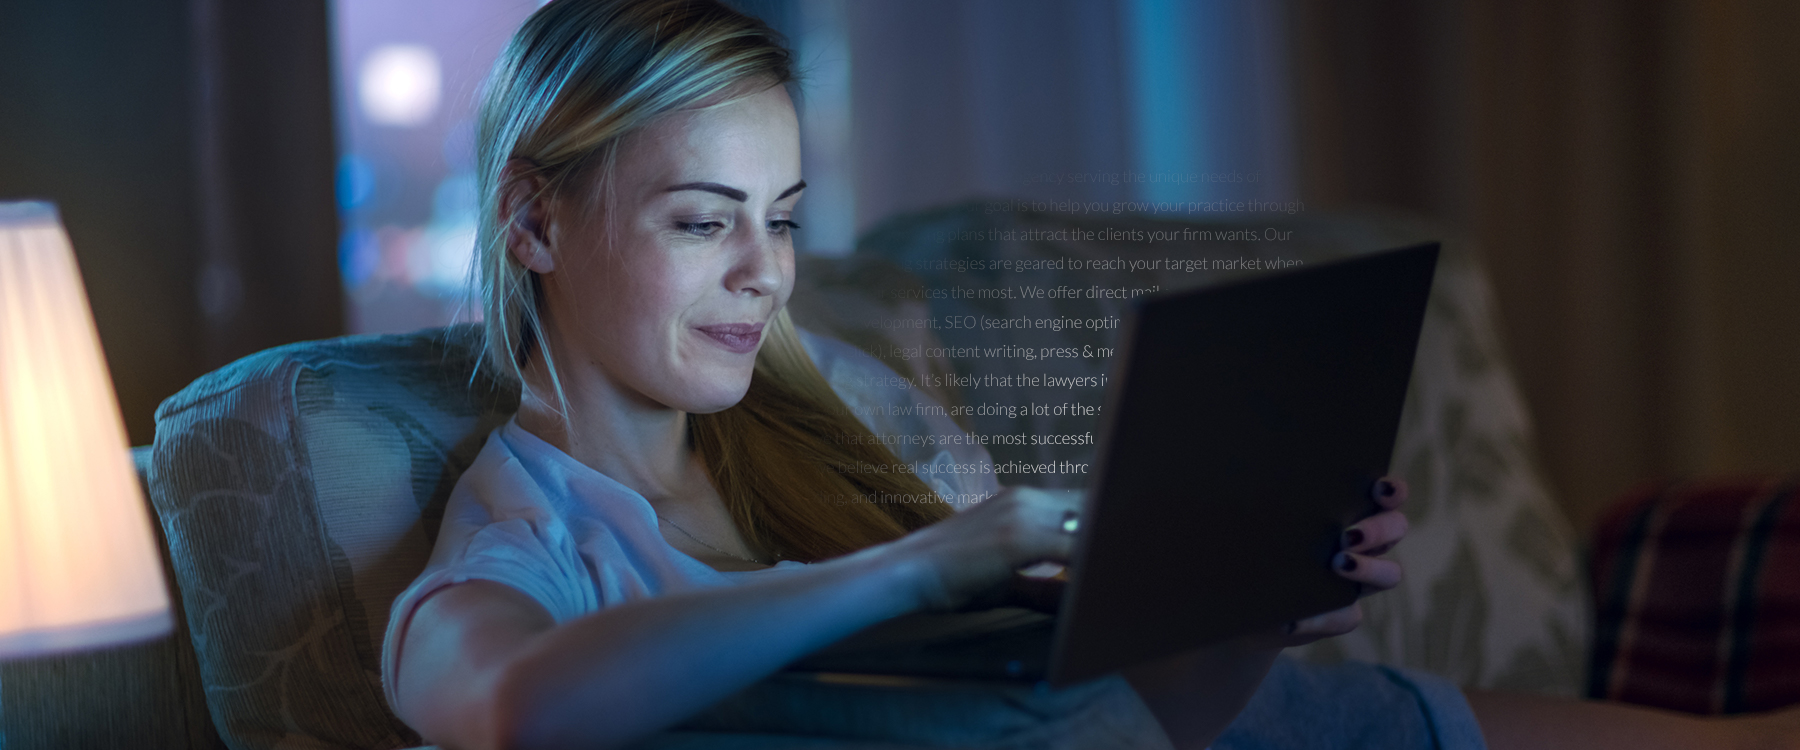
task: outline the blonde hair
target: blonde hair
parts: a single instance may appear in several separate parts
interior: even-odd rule
[[[487,82],[478,121],[477,176],[482,211],[478,227],[476,273],[484,317],[483,367],[501,381],[524,386],[523,366],[540,346],[556,405],[564,404],[554,354],[544,346],[541,281],[506,249],[505,234],[512,222],[501,196],[509,180],[542,178],[543,192],[553,198],[581,184],[608,185],[619,140],[668,113],[724,103],[759,90],[752,84],[787,85],[794,81],[791,56],[770,27],[712,0],[556,0],[535,12],[513,37]],[[769,324],[745,399],[721,412],[688,416],[689,435],[738,528],[748,542],[785,558],[812,562],[892,539],[951,514],[950,508],[888,451],[839,399],[807,356],[785,308]]]

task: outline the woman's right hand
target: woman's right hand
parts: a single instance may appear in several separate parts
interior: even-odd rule
[[[1018,569],[1041,561],[1066,562],[1072,550],[1074,535],[1064,530],[1064,521],[1080,510],[1082,493],[1075,490],[1046,490],[1024,487],[1008,488],[957,514],[892,542],[892,550],[922,563],[917,580],[920,609],[954,610],[977,596],[1007,583]]]
[[[1362,591],[1358,598],[1394,588],[1400,583],[1403,573],[1399,562],[1381,557],[1406,537],[1408,522],[1401,509],[1410,495],[1407,483],[1397,478],[1385,477],[1372,486],[1371,497],[1381,510],[1375,514],[1356,523],[1344,533],[1344,547],[1334,559],[1333,566],[1343,578],[1359,583]],[[1359,626],[1364,616],[1359,601],[1346,607],[1297,621],[1290,626],[1283,641],[1286,646],[1302,645],[1324,638],[1347,634]]]

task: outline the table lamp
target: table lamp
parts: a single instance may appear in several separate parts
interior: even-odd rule
[[[70,242],[53,205],[39,202],[0,203],[0,659],[36,656],[148,639],[170,632],[169,600],[145,502]]]

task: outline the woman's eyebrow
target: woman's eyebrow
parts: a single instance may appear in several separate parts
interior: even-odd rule
[[[679,184],[667,188],[665,192],[676,192],[688,190],[696,190],[714,193],[731,199],[740,202],[747,200],[747,193],[738,189],[712,182],[692,182]],[[783,191],[775,200],[781,200],[805,188],[807,184],[802,180]]]

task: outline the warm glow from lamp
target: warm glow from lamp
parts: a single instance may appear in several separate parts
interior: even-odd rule
[[[50,203],[0,203],[0,658],[23,657],[142,640],[167,633],[171,626],[169,601],[145,503],[70,242]]]

